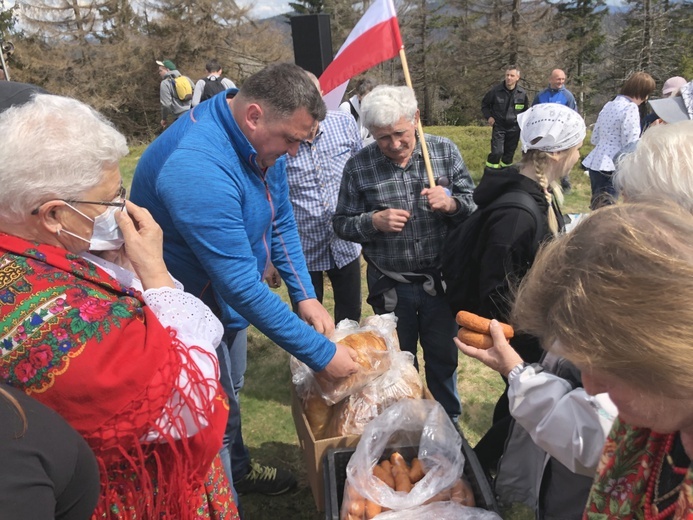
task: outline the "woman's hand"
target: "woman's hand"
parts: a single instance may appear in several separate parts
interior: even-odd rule
[[[116,212],[116,219],[124,237],[125,254],[135,272],[142,283],[144,290],[162,287],[175,287],[173,280],[168,272],[163,259],[163,232],[151,215],[146,209],[138,206],[128,200],[126,204],[127,212]]]
[[[453,338],[458,349],[466,355],[480,361],[490,368],[498,372],[506,378],[511,370],[519,364],[523,363],[523,360],[512,347],[504,336],[501,326],[496,320],[492,320],[490,326],[490,332],[493,339],[494,347],[487,350],[478,349],[462,342],[457,338]]]
[[[134,272],[134,268],[131,263],[129,259],[126,255],[124,246],[116,250],[90,251],[90,253],[101,258],[121,267],[124,269]]]

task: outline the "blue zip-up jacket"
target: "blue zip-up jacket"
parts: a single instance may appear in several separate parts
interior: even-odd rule
[[[538,94],[537,94],[533,101],[532,106],[543,103],[556,103],[564,105],[576,111],[577,111],[577,105],[574,97],[572,93],[564,87],[557,89],[552,89],[550,86],[545,89]]]
[[[286,304],[263,283],[263,275],[270,260],[280,272],[292,297],[298,302],[315,296],[303,254],[289,198],[284,156],[264,172],[256,163],[256,152],[235,122],[226,100],[237,93],[238,89],[230,89],[195,107],[178,120],[147,148],[140,159],[133,179],[131,200],[149,210],[164,232],[164,258],[171,274],[183,283],[187,291],[200,297],[213,309],[217,309],[226,330],[230,332],[243,330],[250,322],[277,344],[317,371],[324,369],[335,354],[336,346],[297,317]]]

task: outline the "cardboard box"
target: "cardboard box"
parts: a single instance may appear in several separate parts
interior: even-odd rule
[[[303,453],[308,479],[318,511],[325,511],[325,493],[323,479],[323,459],[326,452],[329,448],[348,448],[355,447],[360,439],[360,435],[354,435],[316,440],[312,432],[302,408],[301,403],[292,384],[291,393],[292,398],[291,407],[300,447]]]
[[[300,447],[303,453],[308,479],[318,511],[325,512],[325,487],[323,479],[323,460],[328,449],[333,448],[349,448],[356,447],[361,435],[353,435],[316,440],[310,427],[295,389],[292,384],[291,393],[291,408]],[[424,399],[434,399],[428,388],[424,387]]]

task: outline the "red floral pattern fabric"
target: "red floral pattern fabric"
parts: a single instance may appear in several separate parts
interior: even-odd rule
[[[164,518],[188,520],[201,518],[228,519],[238,518],[229,485],[217,462],[228,412],[228,404],[218,382],[204,378],[190,357],[189,351],[200,347],[182,345],[172,330],[163,327],[135,290],[124,286],[88,261],[57,247],[32,243],[0,233],[0,380],[19,388],[58,412],[85,438],[97,457],[101,471],[102,493],[93,518],[124,519]],[[157,423],[164,414],[175,421],[183,406],[189,407],[198,421],[196,434],[176,441],[166,426]],[[205,390],[198,395],[213,395],[197,407],[190,399],[172,400],[173,394],[186,395],[182,388],[177,388],[180,373],[184,365],[192,386]],[[141,441],[149,432],[156,432],[162,441],[148,443]]]
[[[590,493],[583,520],[641,520],[645,518],[644,508],[647,483],[657,459],[657,455],[666,437],[650,430],[630,426],[617,419],[614,424],[605,444],[593,486]],[[693,463],[684,478],[674,514],[671,518],[675,520],[693,520]]]

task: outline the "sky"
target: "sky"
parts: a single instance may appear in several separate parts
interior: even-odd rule
[[[261,19],[289,12],[291,9],[288,4],[290,0],[237,0],[239,5],[248,6],[252,6],[252,14],[256,19]],[[623,4],[623,0],[607,0],[606,3],[611,6],[619,6]]]
[[[237,3],[242,6],[252,6],[252,16],[258,19],[261,19],[289,12],[291,9],[288,4],[290,0],[237,0]]]
[[[252,16],[257,19],[261,19],[289,12],[291,9],[288,4],[290,0],[237,0],[238,4],[244,6],[252,6]],[[623,3],[623,0],[607,0],[607,5],[619,5]],[[4,3],[6,7],[12,6],[14,4],[14,0],[5,0]]]

